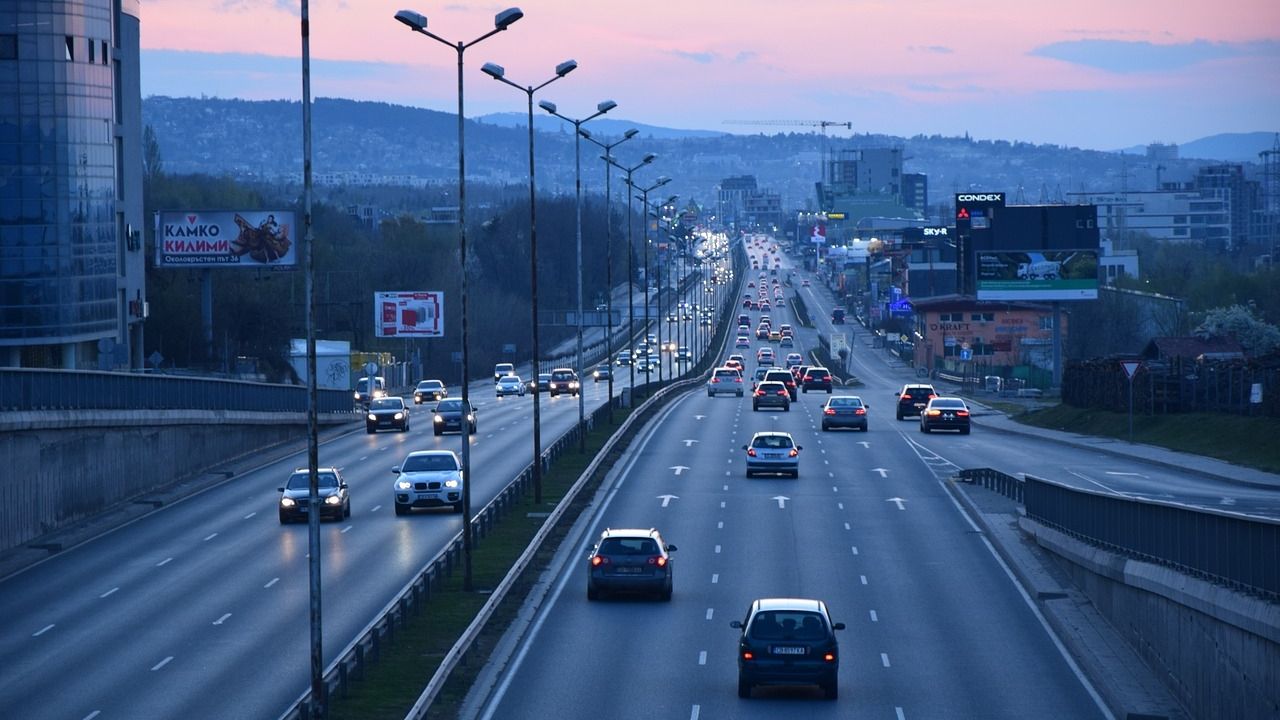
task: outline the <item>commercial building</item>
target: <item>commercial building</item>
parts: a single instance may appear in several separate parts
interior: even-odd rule
[[[143,236],[141,96],[139,82],[139,0],[8,0],[0,5],[0,365],[78,369],[142,368],[143,322],[146,312]]]
[[[1068,193],[1068,202],[1092,204],[1098,208],[1098,224],[1102,234],[1111,239],[1126,242],[1135,235],[1143,235],[1159,240],[1173,242],[1194,243],[1211,247],[1225,248],[1231,244],[1231,208],[1227,193],[1221,189],[1198,190],[1187,184],[1166,183],[1164,190],[1093,193]]]

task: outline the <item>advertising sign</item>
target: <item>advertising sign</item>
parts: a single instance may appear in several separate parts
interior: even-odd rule
[[[826,242],[826,229],[824,224],[815,224],[811,229],[811,235],[810,239],[812,243],[821,244]]]
[[[156,267],[205,267],[290,268],[298,265],[297,244],[293,237],[295,226],[294,213],[287,211],[216,211],[212,212],[161,212],[156,214]]]
[[[1064,300],[1097,299],[1097,250],[1046,251],[979,251],[977,255],[977,299],[982,300]]]
[[[443,293],[438,291],[404,291],[400,292],[376,292],[374,298],[374,321],[376,337],[393,337],[418,338],[443,336]]]

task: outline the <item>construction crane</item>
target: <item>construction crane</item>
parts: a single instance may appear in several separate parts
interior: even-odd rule
[[[852,130],[852,121],[802,120],[726,120],[723,124],[807,127],[819,127],[822,137],[822,180],[825,187],[827,182],[828,158],[826,128],[831,127],[842,127]]]

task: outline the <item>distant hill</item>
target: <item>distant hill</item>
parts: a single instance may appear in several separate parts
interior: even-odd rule
[[[1259,152],[1271,149],[1280,149],[1275,132],[1250,132],[1248,133],[1222,133],[1179,144],[1179,158],[1230,162],[1259,163]],[[1146,145],[1135,145],[1115,151],[1122,154],[1146,156]]]
[[[620,137],[627,130],[633,128],[639,130],[639,138],[671,139],[720,137],[728,134],[723,132],[670,128],[605,117],[590,120],[585,126],[591,133],[613,138]],[[474,118],[477,122],[505,127],[526,127],[528,117],[527,113],[508,113],[493,113]],[[535,107],[534,126],[536,131],[547,132],[558,132],[563,129],[567,131],[569,124]]]

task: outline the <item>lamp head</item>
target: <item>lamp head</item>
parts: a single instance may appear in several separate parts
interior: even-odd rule
[[[646,153],[642,160],[642,164],[648,164],[656,159],[657,155],[653,153]]]
[[[503,79],[505,72],[503,67],[494,63],[486,63],[482,66],[481,71],[486,74],[497,80]]]
[[[557,76],[562,77],[575,70],[578,66],[577,61],[571,59],[556,65],[555,72]]]
[[[552,102],[545,100],[540,100],[538,104],[540,108],[549,113],[555,114],[557,110],[557,106]]]
[[[410,10],[400,10],[395,15],[395,19],[406,25],[413,31],[418,32],[425,30],[428,24],[427,18],[420,13]]]
[[[630,139],[637,135],[639,132],[636,128],[631,128],[624,132],[624,139]]]
[[[523,17],[523,12],[518,8],[513,7],[505,10],[495,16],[495,27],[500,30],[505,30],[512,24],[519,20]]]
[[[583,137],[590,140],[592,137],[591,133],[585,128],[580,127],[578,130],[579,134]]]
[[[666,184],[670,182],[672,178],[665,176],[660,176],[656,182],[655,187],[661,186]]]
[[[597,113],[605,113],[617,107],[617,103],[611,100],[607,100],[602,102],[597,105]]]

